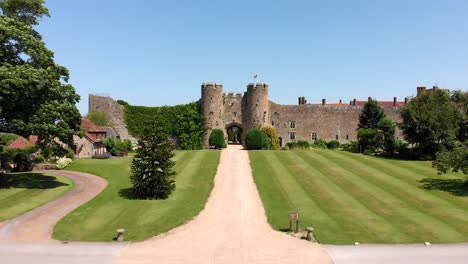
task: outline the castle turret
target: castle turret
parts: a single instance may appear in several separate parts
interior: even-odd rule
[[[250,83],[252,84],[248,84],[245,99],[245,113],[243,116],[245,127],[247,131],[253,128],[260,128],[269,125],[269,99],[268,90],[269,86],[266,84],[262,84],[260,83],[256,84]]]
[[[223,89],[223,85],[216,83],[203,83],[201,86],[201,105],[203,114],[205,118],[206,138],[206,145],[208,145],[208,138],[213,128],[224,129],[223,124],[223,95],[224,97]]]

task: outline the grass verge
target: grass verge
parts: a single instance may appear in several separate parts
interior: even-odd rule
[[[126,228],[125,239],[135,241],[142,240],[169,230],[180,225],[196,216],[204,207],[214,184],[214,178],[219,161],[220,152],[202,150],[198,151],[180,151],[175,155],[176,167],[176,189],[167,200],[134,200],[127,198],[126,191],[132,186],[129,179],[131,158],[116,158],[105,160],[88,159],[75,161],[66,169],[85,172],[100,176],[106,179],[109,183],[108,187],[94,199],[78,208],[59,222],[54,229],[54,238],[61,240],[99,241],[112,241],[115,237],[115,230],[119,228]]]
[[[10,174],[0,174],[0,222],[13,218],[24,213],[40,206],[62,195],[73,187],[72,181],[65,177],[59,176],[35,173],[14,173]]]
[[[464,184],[462,175],[458,174],[438,175],[429,162],[395,160],[371,157],[342,151],[318,150],[302,150],[298,151],[249,151],[255,181],[267,213],[270,224],[277,230],[289,230],[288,212],[297,210],[301,213],[300,229],[310,226],[315,228],[315,236],[321,243],[334,244],[350,244],[356,241],[363,243],[420,243],[426,241],[437,243],[468,242],[468,190]]]

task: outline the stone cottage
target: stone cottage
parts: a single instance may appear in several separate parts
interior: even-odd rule
[[[107,136],[107,130],[110,128],[101,127],[96,125],[87,119],[82,119],[81,127],[85,133],[83,137],[73,136],[73,144],[69,147],[74,151],[76,158],[90,158],[97,155],[101,155],[107,152],[103,142]]]

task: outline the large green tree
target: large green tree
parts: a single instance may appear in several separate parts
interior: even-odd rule
[[[166,131],[155,123],[146,128],[138,143],[139,146],[136,150],[136,154],[132,162],[131,168],[132,172],[130,179],[133,185],[133,193],[136,197],[144,199],[166,199],[175,188],[175,183],[173,179],[175,173],[173,169],[175,163],[172,159],[174,155],[175,146]]]
[[[443,174],[447,173],[451,171],[458,172],[462,172],[466,176],[465,180],[465,184],[468,185],[468,142],[458,143],[453,149],[449,151],[445,150],[438,152],[436,156],[436,160],[433,162],[433,166],[439,171],[439,173]]]
[[[448,92],[443,90],[436,90],[432,92],[421,94],[409,102],[401,111],[402,122],[400,125],[405,139],[416,147],[420,154],[428,158],[433,158],[438,151],[445,148],[451,148],[459,135],[460,128],[463,118],[460,111]]]
[[[73,135],[81,132],[79,128],[81,116],[75,105],[81,99],[76,93],[74,88],[68,83],[69,73],[66,68],[55,63],[53,52],[46,48],[41,36],[33,27],[38,24],[39,19],[50,14],[43,4],[44,0],[0,0],[0,131],[11,132],[25,136],[32,134],[38,134],[42,144],[49,144],[53,138],[57,138],[66,143],[71,142]]]
[[[369,100],[364,106],[359,117],[358,132],[358,139],[361,152],[373,152],[378,149],[382,149],[388,152],[393,152],[395,144],[395,130],[396,126],[394,122],[387,118],[383,109],[379,106],[377,101],[373,100]]]

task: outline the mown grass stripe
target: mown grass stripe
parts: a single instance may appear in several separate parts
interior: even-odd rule
[[[340,165],[348,169],[354,166],[355,163],[360,164],[361,175],[367,175],[366,180],[375,184],[375,186],[384,186],[386,192],[390,193],[395,196],[400,197],[399,199],[408,205],[400,208],[412,208],[412,211],[418,211],[422,214],[426,215],[427,220],[431,220],[430,222],[441,230],[445,227],[444,231],[453,236],[461,236],[460,232],[466,229],[468,216],[465,211],[460,210],[444,200],[436,196],[428,195],[423,195],[428,193],[427,192],[402,180],[393,176],[403,169],[395,167],[389,172],[383,169],[383,166],[379,166],[380,169],[375,169],[372,165],[373,161],[369,160],[365,163],[353,160],[340,152],[329,152],[323,152],[323,155],[335,160],[339,160]],[[425,208],[421,208],[419,204],[425,204]],[[425,220],[423,222],[418,225],[425,225]]]
[[[440,219],[431,215],[425,211],[420,210],[412,200],[408,199],[400,193],[401,189],[397,189],[393,186],[389,185],[385,182],[388,178],[392,178],[391,176],[375,170],[371,173],[363,173],[368,170],[367,164],[361,163],[357,163],[349,164],[339,156],[339,152],[324,151],[320,154],[323,158],[328,157],[327,160],[333,160],[336,166],[339,166],[346,178],[352,177],[352,182],[359,183],[355,186],[362,192],[366,192],[378,200],[385,201],[389,209],[395,213],[387,216],[392,222],[402,220],[408,224],[400,226],[407,228],[406,231],[414,229],[414,226],[418,226],[418,228],[423,229],[428,240],[437,236],[439,232],[444,232],[448,235],[455,237],[460,235],[457,230]],[[345,171],[349,170],[357,168],[355,167],[359,165],[359,176]],[[373,207],[376,212],[383,212],[379,206]],[[415,219],[423,219],[425,220],[416,222]],[[398,211],[393,209],[398,207]]]
[[[312,165],[314,161],[316,162],[315,166],[310,166],[309,169],[313,169],[317,171],[317,175],[321,176],[320,181],[326,184],[325,188],[330,189],[330,195],[335,199],[338,204],[337,208],[337,214],[341,215],[345,214],[348,218],[340,220],[342,223],[346,221],[347,226],[357,226],[354,228],[349,228],[348,231],[352,237],[356,237],[358,235],[375,241],[394,240],[401,236],[396,228],[386,219],[372,210],[369,205],[361,200],[354,197],[353,188],[348,188],[352,186],[343,186],[343,179],[339,180],[328,173],[328,171],[323,169],[324,168],[330,169],[332,164],[324,163],[316,159],[311,159],[307,156],[308,152],[298,152],[297,155],[305,164]],[[354,230],[361,230],[358,234]],[[364,242],[366,240],[360,239]]]

